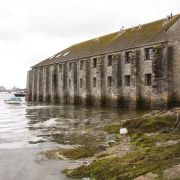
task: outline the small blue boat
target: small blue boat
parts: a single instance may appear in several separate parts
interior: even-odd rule
[[[4,100],[5,103],[10,104],[21,104],[22,101],[20,97],[12,97],[6,100]]]

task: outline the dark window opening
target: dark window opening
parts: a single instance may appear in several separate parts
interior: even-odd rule
[[[84,87],[83,86],[83,81],[84,80],[80,79],[80,88]]]
[[[112,66],[112,58],[113,56],[112,55],[108,55],[108,61],[107,65],[110,66]]]
[[[57,74],[54,74],[53,77],[53,81],[55,89],[57,86]]]
[[[132,52],[130,50],[129,52],[125,52],[125,64],[129,64],[131,61],[131,56]]]
[[[61,63],[59,66],[59,72],[62,72],[63,70],[63,65]]]
[[[108,87],[111,87],[112,85],[112,77],[110,76],[109,75],[107,79],[108,81]]]
[[[96,77],[93,77],[93,87],[96,87]]]
[[[69,71],[73,70],[72,69],[72,63],[70,61],[69,66]]]
[[[71,79],[69,79],[69,89],[71,86]]]
[[[151,86],[151,82],[152,76],[151,74],[145,74],[145,86]]]
[[[146,48],[145,51],[145,60],[152,60],[153,58],[153,48]]]
[[[84,61],[80,61],[80,70],[83,70],[84,65]]]
[[[93,58],[93,68],[96,68],[97,64],[97,58]]]
[[[130,86],[130,75],[125,75],[124,78],[124,82],[125,86]]]

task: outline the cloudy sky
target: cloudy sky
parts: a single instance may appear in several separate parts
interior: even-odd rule
[[[119,30],[123,26],[126,28],[158,19],[162,18],[171,13],[176,14],[180,13],[180,0],[99,0],[0,0],[0,84],[10,88],[15,85],[19,87],[24,88],[26,84],[26,74],[31,66],[58,52],[71,45],[78,42],[101,35]]]

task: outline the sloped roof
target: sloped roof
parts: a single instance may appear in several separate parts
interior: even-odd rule
[[[66,49],[43,61],[39,63],[32,67],[44,66],[45,65],[57,63],[64,61],[73,60],[84,58],[94,56],[101,54],[109,53],[140,46],[167,40],[166,33],[166,32],[180,17],[180,15],[175,15],[177,16],[173,16],[170,20],[164,19],[163,19],[146,24],[123,30],[114,33],[99,37],[83,42],[73,45]]]

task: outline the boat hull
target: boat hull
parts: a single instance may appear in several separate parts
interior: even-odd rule
[[[25,94],[16,94],[15,92],[14,96],[19,97],[25,97]]]
[[[16,101],[4,100],[5,103],[10,104],[21,104],[21,101]]]

